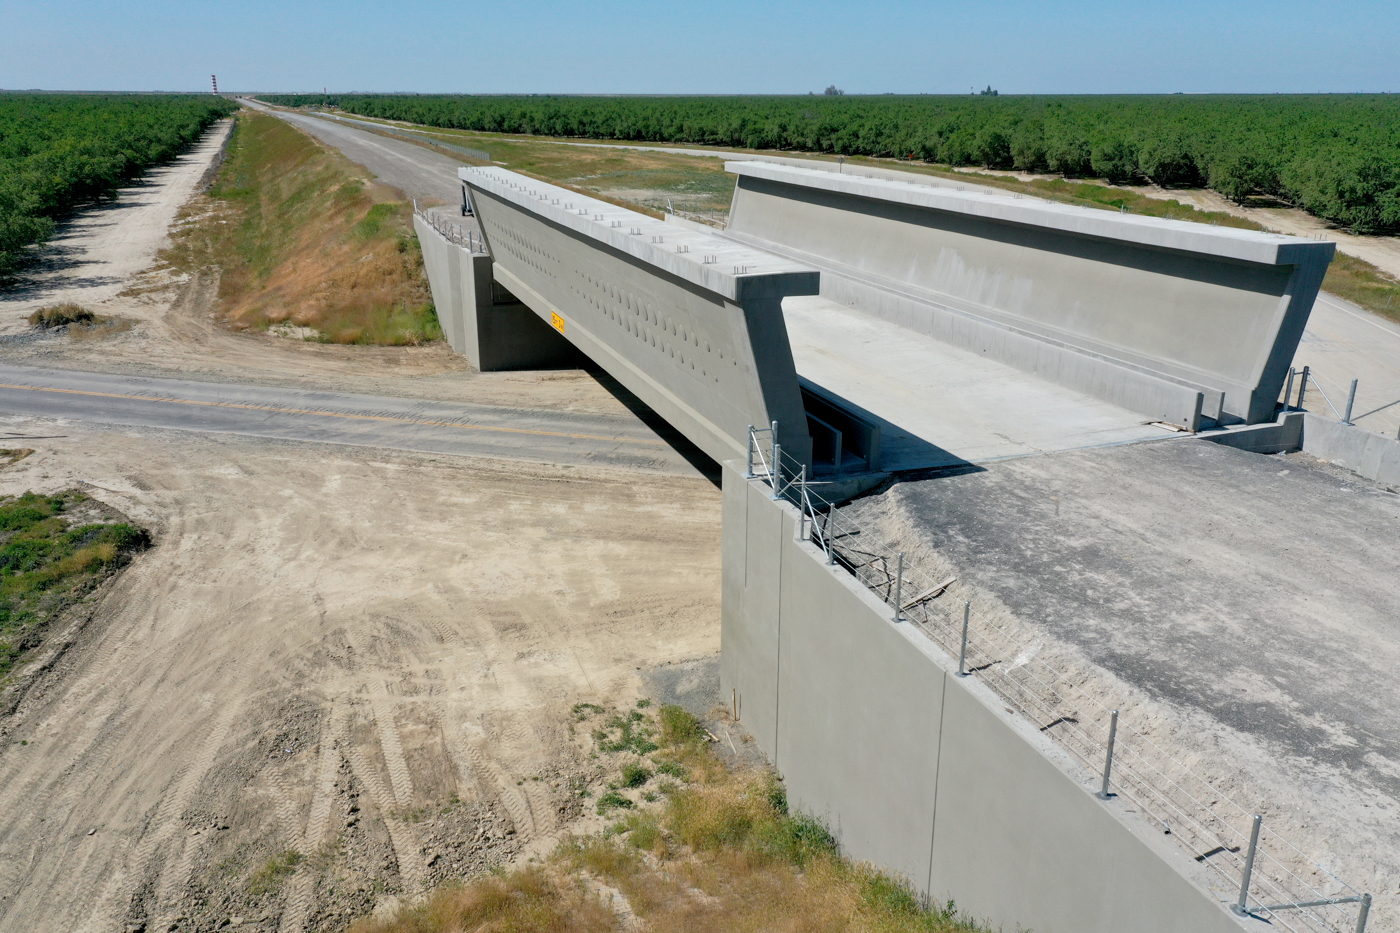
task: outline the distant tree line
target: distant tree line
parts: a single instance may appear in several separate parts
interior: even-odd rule
[[[212,122],[238,108],[236,103],[210,95],[64,95],[0,94],[0,278],[14,270],[26,247],[43,241],[53,232],[56,220],[76,206],[109,196],[151,166],[170,159],[191,142],[199,138]]]
[[[990,88],[977,94],[957,96],[854,96],[831,93],[786,97],[670,97],[275,95],[263,99],[289,106],[334,105],[359,114],[466,130],[669,142],[911,158],[929,162],[1101,177],[1117,184],[1142,179],[1168,186],[1207,186],[1237,201],[1253,194],[1275,195],[1334,223],[1366,233],[1400,232],[1400,98],[1394,95],[1016,96],[995,94]]]

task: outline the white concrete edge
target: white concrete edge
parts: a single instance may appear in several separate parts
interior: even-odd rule
[[[862,176],[856,176],[756,161],[725,161],[726,171],[739,175],[992,220],[1165,249],[1197,253],[1266,265],[1286,265],[1304,262],[1311,258],[1330,261],[1337,247],[1334,242],[1130,214],[1121,214],[1030,198]]]
[[[784,294],[815,294],[819,275],[817,270],[712,234],[686,228],[503,169],[490,167],[462,167],[457,174],[464,183],[627,254],[732,301],[739,301],[743,281],[799,275],[811,276],[810,291],[788,288]]]

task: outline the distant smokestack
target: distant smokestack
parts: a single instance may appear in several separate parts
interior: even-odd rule
[[[213,95],[218,95],[217,76],[211,74],[212,89]]]

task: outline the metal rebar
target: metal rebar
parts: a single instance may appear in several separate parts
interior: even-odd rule
[[[1297,408],[1303,411],[1304,403],[1305,393],[1310,372],[1310,367],[1305,365],[1301,373],[1298,395]]]
[[[1365,931],[1372,899],[1371,895],[1368,893],[1362,895],[1356,929],[1356,933],[1365,933]]]
[[[1250,842],[1241,881],[1241,885],[1238,900],[1231,908],[1232,912],[1241,916],[1250,915],[1247,906],[1249,886],[1259,838],[1262,821],[1262,817],[1256,813],[1253,819]]]
[[[753,478],[753,474],[754,436],[754,426],[750,424],[748,427],[748,441],[745,478],[749,479]]]
[[[965,666],[970,618],[970,601],[964,600],[964,614],[958,672],[958,676],[963,677],[968,676]]]
[[[1292,388],[1295,377],[1295,369],[1290,367],[1283,396],[1283,411],[1286,413],[1289,409],[1289,403],[1292,393]]]
[[[901,601],[902,595],[902,578],[904,563],[904,552],[899,552],[897,556],[897,568],[895,592],[894,605],[895,611],[894,618],[894,622],[898,623],[902,621]]]
[[[1345,414],[1343,417],[1343,423],[1348,425],[1352,424],[1352,416],[1359,380],[1354,378],[1351,383],[1348,400],[1346,405]]]
[[[1110,792],[1111,773],[1116,739],[1119,711],[1114,709],[1111,713],[1110,727],[1103,772],[1101,789],[1097,795],[1100,799],[1107,800],[1114,796]]]

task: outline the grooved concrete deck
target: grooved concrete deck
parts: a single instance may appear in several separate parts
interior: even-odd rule
[[[1147,424],[1140,415],[843,306],[819,296],[784,298],[783,309],[799,377],[861,408],[882,421],[882,469],[892,471],[951,465],[960,461],[979,462],[1039,453],[1121,444],[1172,436],[1174,432]]]

